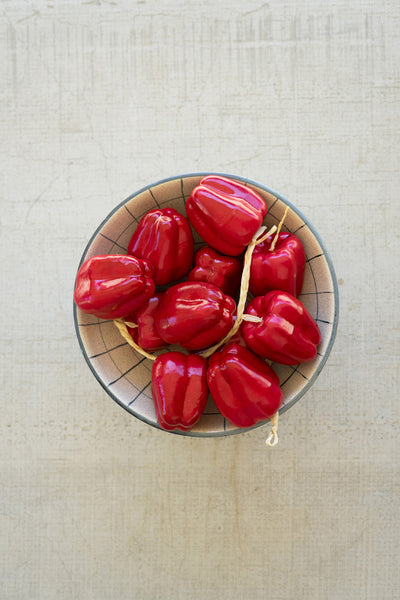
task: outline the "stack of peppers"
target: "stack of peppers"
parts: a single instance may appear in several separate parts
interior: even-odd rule
[[[273,416],[279,409],[283,400],[279,379],[267,360],[290,366],[315,359],[321,336],[317,324],[298,298],[302,288],[306,255],[300,241],[294,234],[282,233],[271,236],[255,247],[250,268],[249,288],[254,297],[247,305],[245,313],[253,317],[252,321],[245,320],[238,335],[219,347],[207,360],[201,353],[224,339],[233,327],[243,267],[243,253],[259,229],[267,213],[267,206],[262,198],[250,188],[228,178],[212,175],[203,178],[190,194],[186,206],[187,218],[171,207],[149,211],[141,220],[129,243],[127,255],[97,255],[84,262],[78,271],[74,299],[81,310],[104,319],[125,319],[131,338],[146,351],[163,350],[153,364],[151,388],[158,422],[165,430],[189,430],[197,423],[203,413],[209,392],[222,415],[235,426],[248,428]],[[193,239],[191,226],[206,244],[193,256]],[[167,350],[170,344],[177,344],[183,351]]]

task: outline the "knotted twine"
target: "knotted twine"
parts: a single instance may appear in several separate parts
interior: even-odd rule
[[[133,348],[139,353],[151,360],[155,361],[157,357],[154,355],[147,352],[137,344],[132,338],[129,332],[127,327],[128,323],[121,319],[115,319],[114,322],[115,325],[118,329],[121,335],[129,345]],[[129,323],[129,328],[130,327],[137,327],[137,324]]]
[[[289,207],[287,207],[278,228],[274,225],[265,233],[267,227],[261,226],[255,234],[246,249],[241,280],[239,299],[237,307],[237,314],[235,322],[230,330],[218,343],[199,354],[207,359],[234,335],[237,333],[243,321],[259,322],[263,321],[260,317],[244,314],[248,293],[250,277],[251,260],[255,246],[265,241],[268,237],[276,232],[271,248],[275,245]],[[135,351],[149,359],[155,361],[158,355],[148,353],[135,342],[130,335],[127,327],[137,327],[136,323],[129,323],[120,318],[113,321],[123,338]],[[267,446],[272,447],[278,443],[278,411],[270,418],[271,426],[271,430],[265,442]]]

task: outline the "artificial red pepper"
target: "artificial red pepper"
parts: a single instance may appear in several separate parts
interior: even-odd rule
[[[199,355],[186,355],[180,352],[171,351],[161,355],[155,360],[152,371],[152,380],[151,387],[157,419],[162,428],[168,430],[179,429],[185,431],[191,429],[201,417],[208,397],[207,376],[207,360]]]
[[[297,297],[300,293],[302,288],[305,268],[305,254],[303,246],[298,237],[293,234],[285,232],[280,232],[274,249],[271,252],[271,246],[275,237],[274,233],[263,242],[255,246],[252,256],[249,287],[253,296],[261,296],[272,290],[277,290],[286,291]]]
[[[272,361],[288,365],[295,365],[312,360],[316,357],[318,344],[321,338],[319,329],[317,324],[300,300],[286,292],[272,291],[265,295],[254,298],[246,308],[246,313],[255,316],[262,318],[262,322],[244,322],[242,331],[247,346],[257,354]]]
[[[126,317],[126,322],[133,322],[137,324],[137,327],[131,327],[127,326],[129,332],[134,341],[142,348],[147,351],[153,351],[165,347],[166,343],[159,337],[155,324],[154,317],[159,305],[163,293],[157,293],[148,300],[147,303],[134,313],[131,314]]]
[[[199,350],[209,347],[224,337],[233,326],[233,314],[237,306],[231,297],[226,295],[218,288],[211,284],[200,282],[182,282],[174,285],[165,292],[155,316],[156,327],[161,338],[170,345],[176,343],[190,350]]]
[[[82,311],[106,319],[115,319],[123,317],[138,309],[154,294],[155,284],[153,279],[154,269],[150,263],[142,259],[124,255],[98,255],[86,260],[78,270],[74,295],[75,302]]]
[[[281,405],[283,396],[277,375],[267,363],[248,349],[235,343],[229,343],[213,354],[209,359],[209,365],[207,373],[208,385],[213,399],[221,414],[237,427],[250,427],[273,416]]]
[[[205,246],[196,252],[194,262],[196,266],[189,272],[188,281],[200,281],[214,284],[226,294],[234,298],[238,293],[240,286],[242,270],[242,261],[235,257],[222,255],[210,247]]]
[[[196,231],[207,244],[223,254],[232,256],[236,256],[241,254],[261,225],[264,217],[267,212],[267,206],[261,196],[248,187],[236,181],[216,175],[203,177],[198,186],[193,189],[186,203],[186,210],[189,220]]]
[[[193,261],[193,237],[187,218],[172,208],[168,207],[163,209],[153,209],[146,213],[141,220],[128,245],[128,254],[149,260],[155,267],[154,281],[158,285],[164,285],[182,278],[188,273]]]

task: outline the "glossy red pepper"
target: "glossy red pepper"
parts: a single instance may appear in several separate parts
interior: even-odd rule
[[[254,298],[245,309],[246,314],[261,317],[263,321],[259,323],[251,322],[244,322],[242,331],[247,346],[257,354],[272,361],[288,365],[294,365],[312,360],[316,357],[318,344],[321,338],[319,329],[317,324],[300,300],[286,292],[272,291],[265,295]]]
[[[226,295],[218,288],[211,284],[200,282],[182,282],[174,285],[165,292],[155,316],[156,327],[161,338],[170,345],[176,343],[190,350],[199,350],[211,346],[225,336],[233,324],[233,314],[236,308],[236,304],[232,298]]]
[[[179,429],[185,431],[191,429],[201,417],[208,397],[207,376],[207,363],[206,359],[197,355],[186,355],[180,352],[173,351],[160,355],[154,363],[152,371],[152,380],[151,387],[157,419],[162,428],[168,430]]]
[[[137,327],[127,327],[130,334],[135,342],[142,348],[147,351],[153,351],[165,347],[166,343],[160,338],[155,325],[155,314],[158,308],[163,293],[157,293],[148,300],[147,303],[134,313],[131,314],[126,317],[126,322],[133,322],[137,324]]]
[[[234,297],[238,294],[240,286],[242,270],[242,261],[235,257],[222,255],[210,247],[205,246],[195,253],[195,267],[189,272],[188,281],[197,281],[210,283],[216,286],[229,296]]]
[[[292,234],[285,232],[280,232],[274,250],[270,250],[275,234],[271,235],[263,242],[255,246],[252,257],[249,288],[254,297],[264,295],[269,291],[276,290],[286,291],[295,296],[299,295],[302,289],[305,266],[305,254],[303,246],[299,238]]]
[[[155,267],[154,281],[158,285],[164,285],[183,278],[188,272],[192,265],[193,259],[193,237],[187,218],[172,208],[168,207],[163,209],[154,209],[145,214],[141,220],[128,245],[128,254],[149,260]]]
[[[203,178],[197,187],[193,189],[186,203],[186,212],[189,219],[194,228],[204,241],[213,248],[225,255],[236,256],[241,254],[261,225],[264,217],[267,212],[267,206],[264,200],[250,188],[243,185],[236,181],[221,176],[211,175]]]
[[[283,396],[277,375],[267,363],[248,349],[234,343],[229,343],[210,357],[207,378],[209,388],[215,403],[221,414],[237,427],[250,427],[273,416],[281,405]]]
[[[86,260],[81,266],[77,274],[74,296],[75,303],[83,311],[105,319],[114,319],[123,317],[141,307],[154,294],[155,284],[153,279],[154,269],[149,262],[132,256],[118,255],[99,255]]]

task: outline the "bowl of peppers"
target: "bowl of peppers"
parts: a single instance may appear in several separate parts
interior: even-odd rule
[[[76,277],[74,292],[74,317],[77,336],[82,352],[94,376],[112,398],[132,415],[152,426],[176,434],[205,437],[236,434],[270,422],[276,430],[278,416],[299,400],[315,381],[327,360],[335,338],[338,319],[338,289],[332,262],[319,235],[301,212],[283,197],[261,184],[238,176],[215,173],[194,173],[165,179],[140,189],[116,207],[96,229],[83,253]]]

